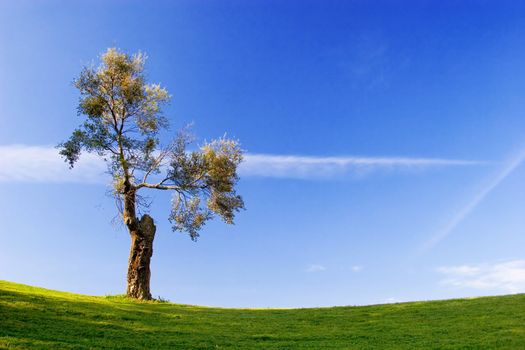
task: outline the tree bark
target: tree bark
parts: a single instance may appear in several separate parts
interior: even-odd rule
[[[130,230],[131,240],[131,247],[128,265],[127,282],[127,296],[130,297],[143,300],[148,300],[152,299],[150,291],[150,263],[153,252],[153,244],[156,228],[153,220],[149,215],[145,214],[137,224],[135,230]]]
[[[127,276],[127,296],[133,298],[145,300],[149,300],[152,298],[150,290],[150,263],[153,252],[153,242],[155,235],[156,228],[153,219],[145,213],[139,221],[136,215],[136,189],[126,181],[124,195],[124,206],[123,219],[129,231],[131,239],[131,244]]]

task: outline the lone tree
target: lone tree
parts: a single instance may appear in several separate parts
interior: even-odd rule
[[[58,146],[60,153],[72,169],[83,151],[97,154],[106,162],[113,181],[113,192],[117,200],[120,215],[131,236],[131,245],[127,276],[127,296],[139,299],[151,299],[150,284],[150,265],[156,228],[153,220],[147,213],[138,218],[142,207],[146,204],[138,194],[141,189],[173,190],[172,208],[169,217],[173,230],[187,232],[192,240],[196,240],[200,230],[207,221],[218,215],[228,224],[233,224],[235,213],[245,207],[242,198],[236,193],[235,186],[238,180],[237,168],[242,160],[242,152],[237,141],[222,138],[206,143],[199,150],[188,151],[187,147],[191,142],[191,137],[185,131],[179,132],[167,145],[162,146],[159,139],[159,132],[168,128],[168,121],[161,109],[170,99],[168,91],[157,84],[147,84],[144,73],[145,55],[138,53],[131,56],[114,48],[109,48],[101,57],[101,63],[98,68],[86,66],[74,83],[81,95],[77,113],[85,118],[83,124],[73,132],[70,138]]]

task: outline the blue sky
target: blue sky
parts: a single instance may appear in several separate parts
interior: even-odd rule
[[[227,135],[239,139],[248,156],[241,168],[240,189],[248,209],[239,214],[235,227],[216,221],[206,226],[196,244],[183,234],[171,232],[168,220],[170,195],[151,193],[154,202],[151,212],[158,226],[152,263],[152,293],[179,303],[243,307],[296,307],[363,304],[525,292],[525,174],[524,159],[525,8],[512,2],[399,1],[143,1],[0,1],[0,279],[89,294],[123,293],[130,237],[113,219],[116,213],[113,200],[106,195],[108,181],[95,157],[84,157],[77,170],[70,172],[53,149],[82,121],[76,114],[78,95],[71,83],[84,65],[96,60],[107,47],[118,47],[131,53],[140,50],[148,53],[147,72],[150,82],[160,82],[174,97],[166,111],[174,128],[193,122],[199,141]]]

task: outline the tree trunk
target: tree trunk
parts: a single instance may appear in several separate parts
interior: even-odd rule
[[[129,257],[127,279],[127,296],[130,297],[143,300],[150,300],[152,297],[150,291],[150,262],[153,251],[153,244],[156,228],[153,220],[149,215],[145,214],[137,224],[133,226],[133,231],[130,227],[131,243],[130,255]]]
[[[150,284],[150,262],[153,251],[153,242],[156,229],[153,219],[145,213],[139,221],[136,216],[136,189],[126,181],[124,192],[124,207],[123,216],[124,222],[128,228],[131,239],[131,243],[130,254],[128,263],[127,284],[127,296],[133,298],[145,300],[151,299]]]

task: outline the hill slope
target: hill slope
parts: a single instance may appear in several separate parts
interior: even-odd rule
[[[0,281],[0,348],[19,349],[344,349],[395,348],[484,349],[490,348],[525,349],[525,295],[518,295],[457,300],[422,302],[358,307],[343,307],[308,309],[267,309],[263,310],[210,308],[153,302],[144,303],[131,301],[121,297],[93,297],[53,291],[8,282]]]

